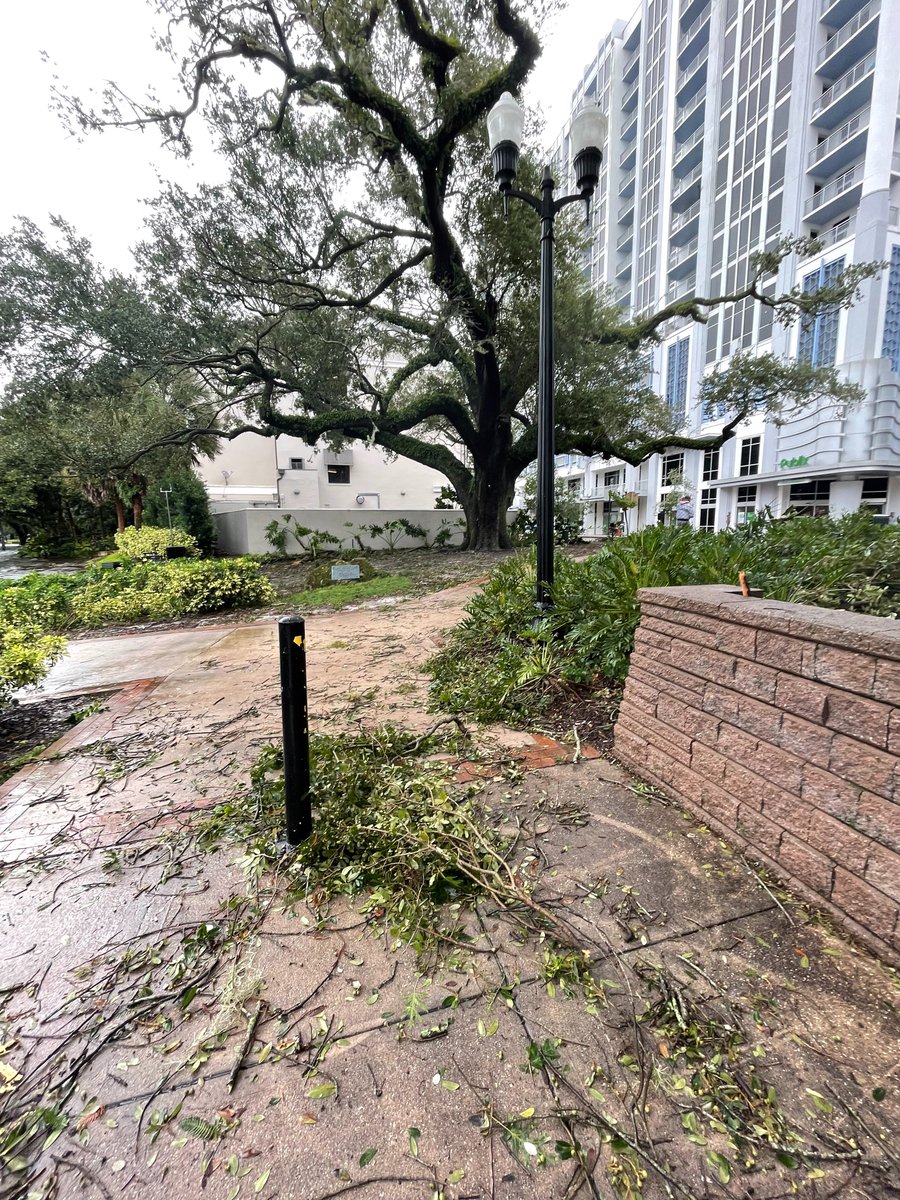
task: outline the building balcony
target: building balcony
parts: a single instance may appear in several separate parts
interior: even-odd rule
[[[673,172],[678,176],[693,168],[702,157],[702,151],[704,135],[704,128],[701,124],[686,141],[676,144],[674,148],[673,161]]]
[[[619,163],[620,169],[629,170],[634,166],[636,157],[636,141],[627,144],[620,157]]]
[[[638,46],[624,62],[622,75],[624,82],[631,83],[636,77],[640,61],[640,46]]]
[[[665,303],[670,304],[689,296],[694,297],[696,289],[694,277],[689,277],[678,282],[670,286],[665,293]]]
[[[865,4],[867,0],[821,0],[819,18],[822,24],[836,30],[846,24]]]
[[[888,226],[894,228],[900,227],[900,207],[890,207],[888,214]]]
[[[619,292],[615,297],[614,303],[621,307],[631,307],[631,288],[627,287]]]
[[[835,129],[853,113],[871,99],[875,62],[875,53],[870,53],[863,58],[817,98],[813,102],[811,114],[811,122],[816,125],[831,129]]]
[[[881,7],[880,0],[871,0],[826,40],[817,55],[817,74],[829,79],[837,79],[866,54],[874,50],[876,45]]]
[[[706,9],[680,34],[677,52],[680,66],[686,65],[690,60],[708,40],[709,34],[709,23],[711,15],[711,8],[708,3]]]
[[[632,195],[634,191],[636,176],[636,169],[633,168],[623,176],[619,184],[618,195],[621,197]]]
[[[708,46],[704,46],[696,57],[682,70],[677,79],[675,92],[678,104],[683,105],[701,88],[705,85],[709,52]]]
[[[639,81],[635,81],[633,85],[626,92],[623,98],[621,106],[623,112],[631,112],[637,103],[639,92]]]
[[[703,10],[709,7],[710,0],[683,0],[681,7],[680,16],[681,21],[685,28],[690,27],[698,18],[701,14]]]
[[[674,124],[675,135],[683,138],[687,136],[699,125],[703,124],[705,113],[705,89],[697,93],[687,103],[676,108]]]
[[[637,110],[627,116],[622,124],[620,132],[623,141],[630,141],[634,139],[637,133],[638,115]]]
[[[615,273],[615,277],[621,284],[630,279],[632,270],[632,260],[630,254],[620,259],[617,263]]]
[[[677,244],[685,242],[698,233],[699,219],[701,208],[701,204],[699,200],[688,208],[673,215],[670,227],[670,243]]]
[[[630,252],[633,242],[634,231],[632,227],[625,232],[618,240],[616,246],[617,252],[621,253]]]
[[[673,248],[670,254],[668,271],[670,280],[683,278],[689,273],[693,273],[696,268],[696,260],[698,248],[698,238],[696,237],[689,242],[682,246]]]
[[[635,201],[635,197],[631,196],[618,210],[617,219],[619,224],[632,224],[634,219]]]
[[[862,186],[863,164],[859,162],[813,194],[806,202],[804,208],[804,220],[811,222],[823,222],[839,215],[844,211],[854,206],[858,201]]]
[[[802,257],[808,259],[826,251],[835,245],[853,236],[855,231],[855,216],[851,216],[842,221],[831,229],[816,238],[816,245]]]
[[[866,144],[869,122],[868,111],[856,115],[817,145],[808,155],[808,172],[816,177],[826,178],[834,175],[840,168],[862,156]]]
[[[699,199],[701,187],[702,163],[700,163],[687,175],[674,181],[671,203],[674,210],[681,212]]]

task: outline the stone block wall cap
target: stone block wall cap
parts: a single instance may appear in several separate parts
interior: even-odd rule
[[[891,618],[866,615],[835,608],[824,608],[769,599],[760,596],[756,590],[747,598],[732,584],[643,588],[638,591],[639,602],[700,614],[721,620],[754,626],[794,637],[823,643],[877,656],[900,660],[900,622]]]

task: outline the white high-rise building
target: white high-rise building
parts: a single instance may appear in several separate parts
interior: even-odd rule
[[[585,498],[585,532],[601,534],[623,517],[609,493],[631,493],[630,529],[658,521],[670,474],[690,480],[692,524],[713,530],[741,523],[760,510],[845,513],[864,506],[892,521],[900,514],[900,142],[898,138],[898,94],[900,90],[900,0],[643,0],[630,23],[615,23],[573,93],[572,112],[595,101],[609,116],[610,133],[595,209],[594,238],[585,266],[596,287],[612,287],[619,303],[637,312],[648,312],[677,297],[727,294],[746,282],[751,253],[787,234],[816,235],[818,251],[802,261],[794,254],[783,263],[777,289],[812,288],[852,261],[888,261],[882,276],[862,286],[863,299],[849,311],[826,313],[787,330],[772,318],[772,311],[750,301],[712,311],[706,326],[683,319],[673,322],[653,354],[653,382],[691,435],[720,428],[721,414],[701,411],[697,398],[703,373],[741,349],[803,357],[815,364],[832,365],[866,389],[865,402],[845,411],[830,404],[792,416],[779,426],[759,413],[718,451],[659,454],[635,469],[618,463],[561,456],[558,469]],[[558,145],[558,168],[570,161],[565,134]]]

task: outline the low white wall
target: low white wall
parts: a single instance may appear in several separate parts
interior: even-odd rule
[[[451,527],[452,535],[449,545],[461,545],[465,527],[462,510],[421,510],[417,511],[381,509],[362,512],[350,510],[306,510],[259,508],[245,508],[233,511],[214,513],[218,534],[218,550],[224,554],[269,553],[274,549],[265,536],[265,528],[273,519],[282,524],[282,518],[289,517],[299,525],[345,539],[345,548],[359,548],[354,536],[359,535],[365,547],[372,551],[388,549],[383,540],[362,529],[364,525],[381,525],[403,518],[426,529],[431,541],[444,525]],[[403,535],[397,543],[398,548],[422,547],[422,540]],[[300,553],[295,540],[288,536],[287,553]],[[508,518],[511,522],[519,510],[509,509]]]

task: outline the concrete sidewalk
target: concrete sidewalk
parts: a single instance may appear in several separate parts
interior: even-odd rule
[[[555,920],[557,933],[524,939],[518,920],[489,898],[461,921],[460,944],[422,962],[349,903],[283,905],[285,878],[264,876],[252,914],[241,846],[207,848],[163,835],[246,790],[249,768],[279,722],[273,627],[245,626],[183,648],[182,662],[155,682],[134,682],[44,761],[10,782],[0,808],[0,857],[6,860],[0,910],[0,1086],[7,1125],[31,1111],[40,1135],[9,1150],[0,1197],[251,1197],[323,1200],[327,1197],[498,1198],[777,1196],[891,1196],[896,1175],[898,1049],[894,977],[868,956],[814,920],[704,828],[648,795],[602,758],[529,769],[572,751],[501,731],[475,739],[490,776],[483,796],[492,821],[518,838],[515,875]],[[316,728],[340,734],[386,719],[419,731],[430,725],[422,665],[471,592],[453,590],[386,611],[341,613],[309,620],[311,709]],[[148,646],[145,665],[167,661]],[[577,953],[559,944],[564,929]]]

